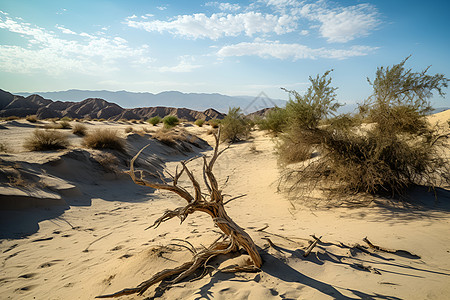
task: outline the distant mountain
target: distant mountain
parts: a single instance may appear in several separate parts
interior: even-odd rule
[[[125,109],[118,105],[99,98],[89,98],[79,102],[65,101],[53,101],[34,94],[26,97],[18,95],[14,95],[0,89],[0,117],[7,117],[11,116],[24,117],[31,115],[36,115],[39,119],[69,117],[72,118],[91,118],[89,119],[101,118],[114,120],[125,119],[147,119],[156,116],[163,117],[167,115],[174,115],[181,119],[185,119],[189,121],[194,121],[198,119],[203,119],[208,120],[214,118],[221,119],[225,116],[217,111],[211,108],[204,111],[198,111],[184,108],[162,107],[147,107],[141,108]]]
[[[20,96],[27,97],[33,94],[38,94],[45,98],[62,101],[73,101],[77,102],[89,98],[99,98],[107,101],[116,103],[122,107],[127,108],[164,106],[165,107],[187,108],[195,110],[202,111],[211,108],[223,113],[228,112],[228,107],[239,107],[247,113],[251,113],[260,109],[268,107],[278,106],[285,107],[286,101],[278,99],[271,99],[263,93],[256,97],[242,96],[229,96],[216,93],[211,94],[201,93],[183,93],[176,91],[167,91],[156,94],[148,93],[139,93],[124,91],[118,91],[114,92],[104,90],[98,91],[80,90],[72,89],[67,91],[28,93],[16,93]]]

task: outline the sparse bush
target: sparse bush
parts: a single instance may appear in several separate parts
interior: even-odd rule
[[[428,100],[436,90],[442,96],[442,88],[447,87],[448,79],[441,74],[431,76],[427,74],[427,70],[417,73],[404,68],[405,60],[399,64],[385,68],[378,68],[374,82],[370,82],[374,90],[372,95],[360,108],[360,115],[354,116],[346,115],[328,120],[324,126],[319,126],[319,121],[324,119],[335,107],[334,89],[328,86],[332,79],[326,79],[327,72],[322,78],[310,79],[312,85],[304,96],[295,94],[302,104],[291,111],[299,111],[303,118],[289,119],[291,128],[297,128],[296,134],[300,134],[304,144],[320,152],[320,158],[309,162],[301,169],[288,173],[284,179],[296,178],[294,186],[321,186],[331,192],[342,194],[364,193],[395,196],[401,196],[410,186],[417,185],[437,186],[450,181],[450,164],[443,158],[439,156],[440,138],[427,122],[426,114],[430,109]],[[371,126],[361,127],[362,122],[368,115],[372,121]],[[291,137],[293,132],[286,135]]]
[[[89,148],[102,150],[103,149],[109,149],[121,151],[123,152],[125,144],[122,138],[119,137],[116,131],[108,129],[98,129],[84,137],[84,145]]]
[[[64,149],[69,146],[68,136],[66,134],[53,130],[35,130],[31,136],[25,140],[24,145],[27,150],[34,151],[40,151],[55,150]]]
[[[170,115],[163,117],[163,121],[164,127],[168,129],[173,127],[179,124],[179,120],[176,116]]]
[[[222,141],[228,141],[232,143],[240,141],[245,139],[248,137],[251,127],[248,121],[245,117],[241,112],[240,108],[230,108],[227,115],[221,122],[221,137]]]
[[[152,135],[152,138],[154,138],[168,146],[172,146],[178,141],[186,141],[186,133],[183,131],[176,130],[172,129],[162,128],[158,130]]]
[[[0,152],[7,153],[9,151],[8,147],[6,143],[0,142]]]
[[[64,129],[71,129],[72,127],[68,121],[61,121],[58,125],[59,127],[57,128]]]
[[[213,128],[218,128],[220,124],[220,120],[216,119],[209,119],[211,120],[207,121],[207,124],[211,126]]]
[[[28,115],[26,118],[27,121],[31,123],[36,123],[38,120],[36,115]]]
[[[85,125],[77,123],[73,128],[72,133],[79,136],[85,136],[87,132],[87,127]]]
[[[196,125],[200,127],[202,127],[205,122],[205,120],[203,119],[198,119],[195,121],[195,125]]]
[[[155,126],[161,122],[162,121],[161,117],[157,116],[150,118],[146,121],[149,123],[153,125],[154,126]]]
[[[61,117],[61,121],[69,122],[72,121],[72,118],[66,116],[62,118]]]
[[[129,126],[125,128],[125,133],[129,133],[133,132],[133,127],[131,126]]]
[[[288,117],[286,109],[277,107],[274,107],[267,113],[265,117],[256,121],[256,123],[261,130],[266,130],[276,135],[282,132],[284,128],[288,122]]]

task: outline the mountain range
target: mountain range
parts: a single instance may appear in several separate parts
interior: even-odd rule
[[[220,119],[224,117],[223,114],[211,108],[201,111],[184,108],[164,107],[124,108],[114,103],[98,98],[88,98],[79,102],[67,101],[54,101],[35,94],[30,95],[26,97],[19,95],[14,95],[6,91],[0,90],[0,117],[7,117],[11,116],[24,117],[31,115],[36,115],[38,119],[55,118],[69,117],[74,118],[106,119],[113,120],[125,119],[129,120],[136,119],[147,119],[156,116],[163,117],[167,115],[174,115],[181,119],[185,119],[189,121],[194,121],[198,119],[203,119],[207,120],[215,118]]]
[[[286,100],[272,99],[263,93],[255,97],[245,96],[229,96],[216,93],[209,94],[203,93],[184,93],[176,91],[168,91],[155,94],[144,92],[140,93],[124,91],[105,91],[107,90],[95,91],[71,89],[66,91],[29,93],[17,93],[19,96],[28,97],[34,94],[38,94],[42,97],[56,101],[69,101],[78,102],[90,98],[97,98],[112,102],[117,104],[124,108],[149,107],[154,107],[158,106],[182,108],[187,107],[194,110],[203,111],[212,108],[222,113],[227,113],[230,107],[240,107],[246,115],[264,108],[276,106],[285,107]]]

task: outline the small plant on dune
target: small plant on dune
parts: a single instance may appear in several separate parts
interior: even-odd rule
[[[68,136],[66,134],[53,130],[35,130],[31,136],[26,139],[24,143],[24,147],[28,150],[33,151],[40,151],[55,150],[64,149],[69,146]]]
[[[248,138],[250,132],[251,126],[249,122],[246,118],[241,112],[241,109],[235,107],[229,109],[228,113],[225,118],[221,122],[221,137],[222,141],[227,141],[231,143],[234,143]]]
[[[156,139],[162,143],[169,146],[173,146],[178,141],[186,141],[186,132],[183,130],[178,130],[163,128],[160,129],[152,134],[152,138]]]
[[[202,127],[205,122],[205,120],[203,119],[197,119],[194,124],[200,127]]]
[[[265,117],[258,120],[256,120],[256,125],[257,124],[260,130],[266,130],[276,135],[280,133],[284,130],[288,120],[286,109],[277,107],[274,107],[267,113]]]
[[[72,130],[73,134],[80,136],[85,136],[87,132],[87,127],[85,125],[78,123],[76,123]]]
[[[150,118],[146,121],[149,123],[153,125],[154,126],[155,126],[161,122],[162,121],[161,117],[157,116]]]
[[[36,115],[28,115],[26,118],[27,121],[31,123],[36,123],[38,120]]]
[[[172,115],[168,115],[163,118],[163,121],[162,119],[165,128],[171,128],[179,124],[179,120],[178,117]]]
[[[57,128],[64,129],[71,129],[72,127],[68,121],[61,121],[57,126],[59,127]]]
[[[126,127],[124,131],[126,132],[124,133],[129,133],[133,132],[133,127],[131,126],[127,126],[129,127]]]
[[[6,143],[0,142],[0,154],[1,152],[3,153],[7,153],[9,151],[8,147]]]
[[[213,128],[218,128],[220,124],[220,120],[216,119],[209,119],[211,120],[207,121],[207,124],[211,126]]]
[[[103,150],[101,149],[106,149],[117,150],[123,152],[124,150],[125,143],[122,138],[119,137],[116,131],[108,129],[98,129],[84,137],[84,145],[89,148]]]
[[[65,121],[68,122],[72,121],[72,118],[66,116],[62,118],[61,117],[61,121]]]
[[[294,179],[294,186],[321,186],[336,195],[365,193],[397,197],[403,195],[409,187],[416,185],[424,185],[433,187],[450,183],[450,163],[439,155],[444,135],[438,134],[427,122],[426,115],[431,109],[428,101],[434,92],[444,96],[442,89],[447,86],[449,80],[441,74],[427,75],[428,68],[421,72],[414,72],[405,68],[406,59],[400,63],[391,67],[379,67],[374,82],[369,81],[373,88],[373,94],[364,104],[360,105],[360,114],[356,116],[343,115],[329,120],[324,126],[319,126],[319,121],[324,119],[335,108],[334,89],[321,84],[322,80],[312,80],[310,89],[316,92],[300,97],[305,100],[305,106],[296,111],[306,112],[308,117],[289,121],[291,128],[298,128],[286,135],[301,134],[304,145],[320,152],[320,158],[309,163],[297,170],[289,172],[285,179]],[[362,121],[368,117],[373,122],[370,126],[361,127]],[[325,103],[325,106],[317,105],[317,101]]]

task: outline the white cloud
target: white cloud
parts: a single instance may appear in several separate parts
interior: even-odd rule
[[[152,21],[136,21],[128,19],[125,22],[128,26],[145,30],[150,32],[155,31],[162,32],[167,31],[173,34],[195,39],[200,38],[207,38],[215,40],[224,36],[236,36],[243,34],[250,36],[259,33],[271,33],[282,34],[294,31],[296,27],[295,17],[287,15],[278,16],[270,14],[264,14],[256,12],[248,12],[239,14],[225,14],[223,13],[213,14],[209,17],[202,13],[191,15],[179,15],[169,21],[162,21],[158,20]]]
[[[161,72],[169,72],[182,73],[191,72],[196,69],[197,69],[203,66],[202,65],[194,64],[195,59],[191,56],[185,55],[187,56],[183,56],[179,57],[179,64],[175,66],[171,67],[164,66],[157,69]]]
[[[294,60],[303,59],[316,59],[321,58],[344,59],[356,56],[364,56],[376,50],[378,48],[363,46],[354,46],[347,49],[334,49],[318,48],[314,49],[297,43],[289,44],[280,43],[276,41],[260,41],[258,42],[244,42],[232,45],[222,47],[216,54],[221,57],[258,56],[262,58],[267,58],[290,59]]]
[[[85,33],[78,34],[75,32],[62,26],[56,26],[64,33],[69,34],[73,39],[60,38],[52,32],[46,30],[42,28],[19,21],[8,16],[4,17],[0,15],[0,28],[19,35],[28,41],[28,47],[24,47],[13,45],[0,45],[0,69],[10,72],[21,73],[28,73],[38,71],[45,71],[51,74],[58,74],[65,71],[72,71],[85,73],[110,71],[116,69],[116,60],[127,58],[132,61],[137,60],[144,56],[147,52],[147,46],[142,46],[136,49],[130,47],[125,39],[119,37],[111,38],[96,36]],[[83,37],[90,38],[86,41]]]
[[[167,9],[167,6],[158,6],[157,9],[162,11]]]
[[[330,42],[335,42],[344,43],[358,38],[367,36],[380,25],[379,14],[377,10],[373,5],[367,4],[362,4],[346,7],[329,8],[329,4],[324,1],[319,1],[316,3],[303,5],[299,11],[300,15],[310,20],[320,22],[319,31],[322,37],[326,38]]]
[[[235,12],[241,9],[241,6],[238,4],[223,2],[208,2],[204,5],[207,6],[211,6],[219,8],[222,11],[230,11]]]

